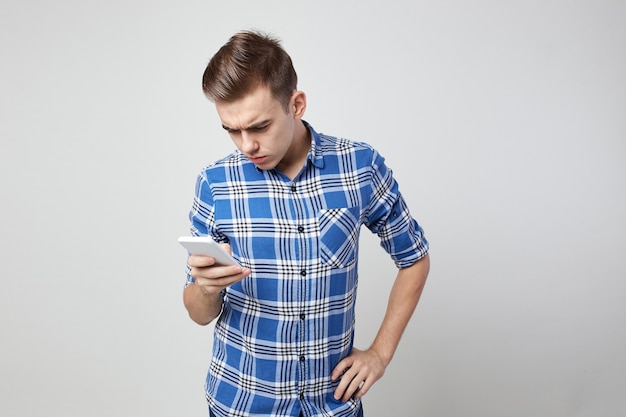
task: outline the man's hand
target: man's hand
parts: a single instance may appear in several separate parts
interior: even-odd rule
[[[196,281],[185,288],[183,296],[185,305],[192,320],[199,324],[204,325],[208,324],[220,314],[222,306],[222,302],[221,291],[227,287],[245,278],[251,273],[250,269],[241,267],[237,265],[223,266],[215,266],[215,259],[211,257],[198,255],[191,255],[188,260],[188,263],[191,268],[190,274]],[[226,244],[222,244],[225,250],[230,254],[230,247]]]
[[[376,381],[382,377],[387,366],[379,355],[371,349],[363,351],[353,348],[351,354],[339,362],[331,374],[331,379],[334,381],[341,377],[341,381],[334,394],[335,399],[345,402],[352,398],[359,398],[365,395],[370,388]]]
[[[188,263],[191,268],[191,276],[195,279],[195,283],[206,295],[214,295],[219,293],[227,287],[243,279],[250,274],[250,270],[237,265],[221,266],[215,266],[215,259],[211,257],[199,255],[191,255],[188,260]],[[229,244],[221,244],[227,253],[231,253]]]

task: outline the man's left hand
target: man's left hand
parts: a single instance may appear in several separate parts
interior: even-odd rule
[[[371,349],[363,351],[353,347],[351,354],[339,362],[331,374],[331,379],[334,381],[340,378],[341,381],[334,394],[335,399],[345,402],[352,398],[359,398],[365,395],[374,383],[383,376],[386,366],[384,362],[378,354]]]

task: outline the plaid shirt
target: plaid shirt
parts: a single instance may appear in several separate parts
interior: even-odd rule
[[[217,416],[297,416],[302,412],[304,416],[356,416],[360,410],[360,401],[354,399],[344,403],[334,399],[333,394],[339,382],[330,380],[331,371],[352,349],[355,318],[358,243],[360,226],[364,225],[380,237],[381,245],[390,255],[399,269],[410,266],[428,253],[428,245],[421,228],[411,216],[390,170],[385,166],[383,158],[369,145],[316,133],[307,123],[312,139],[307,162],[297,177],[291,180],[276,170],[261,171],[238,151],[203,170],[197,181],[196,196],[190,216],[193,235],[211,235],[217,241],[230,243],[234,258],[252,271],[250,276],[223,291],[223,310],[215,326],[213,356],[206,382],[206,395],[212,413]],[[187,283],[194,282],[188,274]]]

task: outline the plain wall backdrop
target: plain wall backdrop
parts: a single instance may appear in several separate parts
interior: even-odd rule
[[[202,386],[210,358],[212,327],[200,327],[188,320],[182,301],[186,255],[175,239],[187,231],[196,175],[202,167],[234,149],[200,87],[201,74],[213,53],[238,29],[258,28],[276,34],[291,55],[309,103],[306,118],[321,132],[369,142],[386,157],[411,208],[431,241],[432,271],[421,302],[386,373],[364,400],[367,416],[494,417],[618,416],[626,413],[626,243],[626,2],[614,0],[416,1],[120,1],[0,1],[0,172],[1,176],[0,409],[1,416],[207,416]],[[363,230],[356,346],[367,347],[380,323],[395,270],[375,239]]]

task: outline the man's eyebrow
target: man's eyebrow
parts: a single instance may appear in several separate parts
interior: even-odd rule
[[[222,128],[225,130],[229,131],[236,130],[234,131],[245,130],[254,129],[266,126],[267,125],[271,122],[268,118],[267,120],[263,120],[256,122],[253,123],[242,129],[233,128],[226,125],[222,124]]]
[[[270,120],[261,120],[261,121],[254,123],[248,126],[247,129],[251,129],[263,127],[269,124],[270,122]]]

